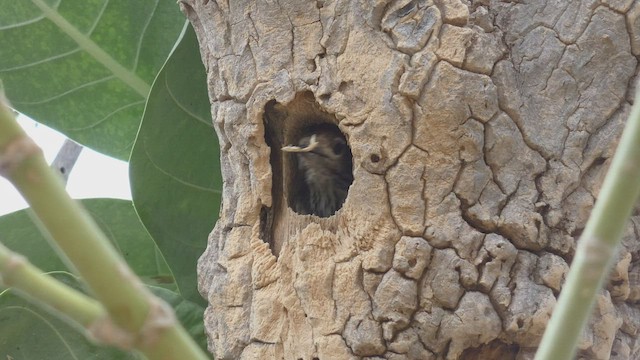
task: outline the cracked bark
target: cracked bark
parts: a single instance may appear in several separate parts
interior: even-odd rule
[[[224,187],[222,212],[198,266],[200,292],[210,302],[204,317],[211,351],[219,359],[531,359],[565,278],[578,236],[582,230],[630,108],[640,51],[640,3],[629,0],[500,2],[495,0],[268,1],[221,1],[181,0],[181,7],[197,31],[208,78],[214,124],[220,140]],[[313,121],[335,122],[346,135],[353,154],[354,180],[343,208],[329,219],[297,214],[287,207],[293,168],[279,149]],[[640,243],[638,239],[640,212],[634,212],[611,281],[598,300],[594,316],[580,343],[579,356],[585,359],[631,359],[640,357]]]

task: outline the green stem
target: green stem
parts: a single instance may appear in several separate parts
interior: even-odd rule
[[[2,173],[13,183],[30,205],[32,211],[36,214],[40,227],[68,258],[88,284],[98,300],[102,302],[116,324],[133,333],[137,332],[143,324],[149,310],[146,295],[140,291],[142,285],[131,273],[92,218],[82,209],[80,204],[69,197],[60,178],[48,166],[41,151],[27,136],[11,116],[11,121],[4,119],[0,122],[0,134],[14,134],[11,138],[0,139],[0,159],[9,165]]]
[[[56,310],[62,314],[86,328],[97,320],[106,316],[106,311],[97,301],[61,283],[34,266],[21,256],[12,252],[0,243],[0,278],[3,286],[9,286],[13,289]]]
[[[150,303],[153,296],[132,272],[94,221],[80,205],[69,197],[60,178],[49,168],[40,150],[17,124],[0,88],[0,174],[8,178],[25,198],[38,218],[41,228],[67,257],[80,274],[96,297],[105,307],[114,323],[134,336],[139,335],[143,325],[149,321]],[[147,345],[145,341],[136,344],[151,359],[208,359],[187,334],[178,322],[173,322],[166,328],[160,330],[156,338]]]
[[[607,277],[625,226],[640,193],[640,96],[636,95],[635,103],[607,175],[604,181],[596,203],[578,243],[575,256],[564,286],[535,358],[536,360],[571,359],[575,356],[577,342],[592,310],[597,294]]]
[[[173,360],[189,359],[190,360],[210,360],[195,344],[184,328],[178,325],[179,326],[173,326],[163,333],[156,343],[148,347],[139,349],[150,359]],[[191,346],[185,346],[185,344],[194,344]]]

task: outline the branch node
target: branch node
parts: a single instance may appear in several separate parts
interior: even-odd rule
[[[12,285],[11,276],[14,272],[17,269],[24,266],[27,262],[25,257],[16,253],[10,252],[4,263],[0,272],[0,284],[10,288]]]
[[[99,319],[87,327],[89,335],[95,340],[100,343],[117,347],[126,350],[130,350],[135,348],[142,349],[153,347],[161,338],[162,332],[176,325],[176,318],[171,308],[167,304],[150,294],[148,294],[149,306],[149,312],[145,322],[136,335],[133,334],[115,324],[110,316],[106,316]]]
[[[16,168],[20,166],[30,156],[43,153],[41,149],[29,136],[22,135],[10,141],[0,153],[0,176],[8,178]]]

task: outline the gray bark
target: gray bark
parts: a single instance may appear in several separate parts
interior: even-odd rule
[[[444,0],[228,1],[182,0],[183,10],[197,31],[208,76],[213,118],[220,141],[224,184],[223,208],[198,267],[200,291],[209,301],[205,319],[210,349],[218,359],[532,359],[561,288],[578,239],[596,197],[632,101],[640,48],[640,2],[628,0],[538,1],[517,2]],[[297,214],[288,207],[296,171],[279,146],[291,143],[304,127],[317,122],[336,123],[346,135],[353,154],[354,180],[342,210],[327,219]],[[625,236],[610,284],[599,296],[593,318],[580,341],[579,356],[585,359],[639,359],[640,299],[640,245],[638,241],[640,218],[636,212]]]
[[[66,184],[76,162],[83,148],[82,146],[69,139],[66,139],[62,147],[51,164],[51,168],[57,171],[60,175],[65,184]]]

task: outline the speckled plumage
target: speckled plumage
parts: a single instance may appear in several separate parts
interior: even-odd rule
[[[307,147],[313,134],[318,143],[310,152],[299,152],[295,154],[301,176],[305,183],[295,200],[295,210],[300,213],[316,215],[322,217],[332,216],[342,205],[347,195],[348,189],[353,180],[352,167],[352,155],[344,137],[337,128],[318,129],[311,135],[301,138],[297,145],[301,147]]]

